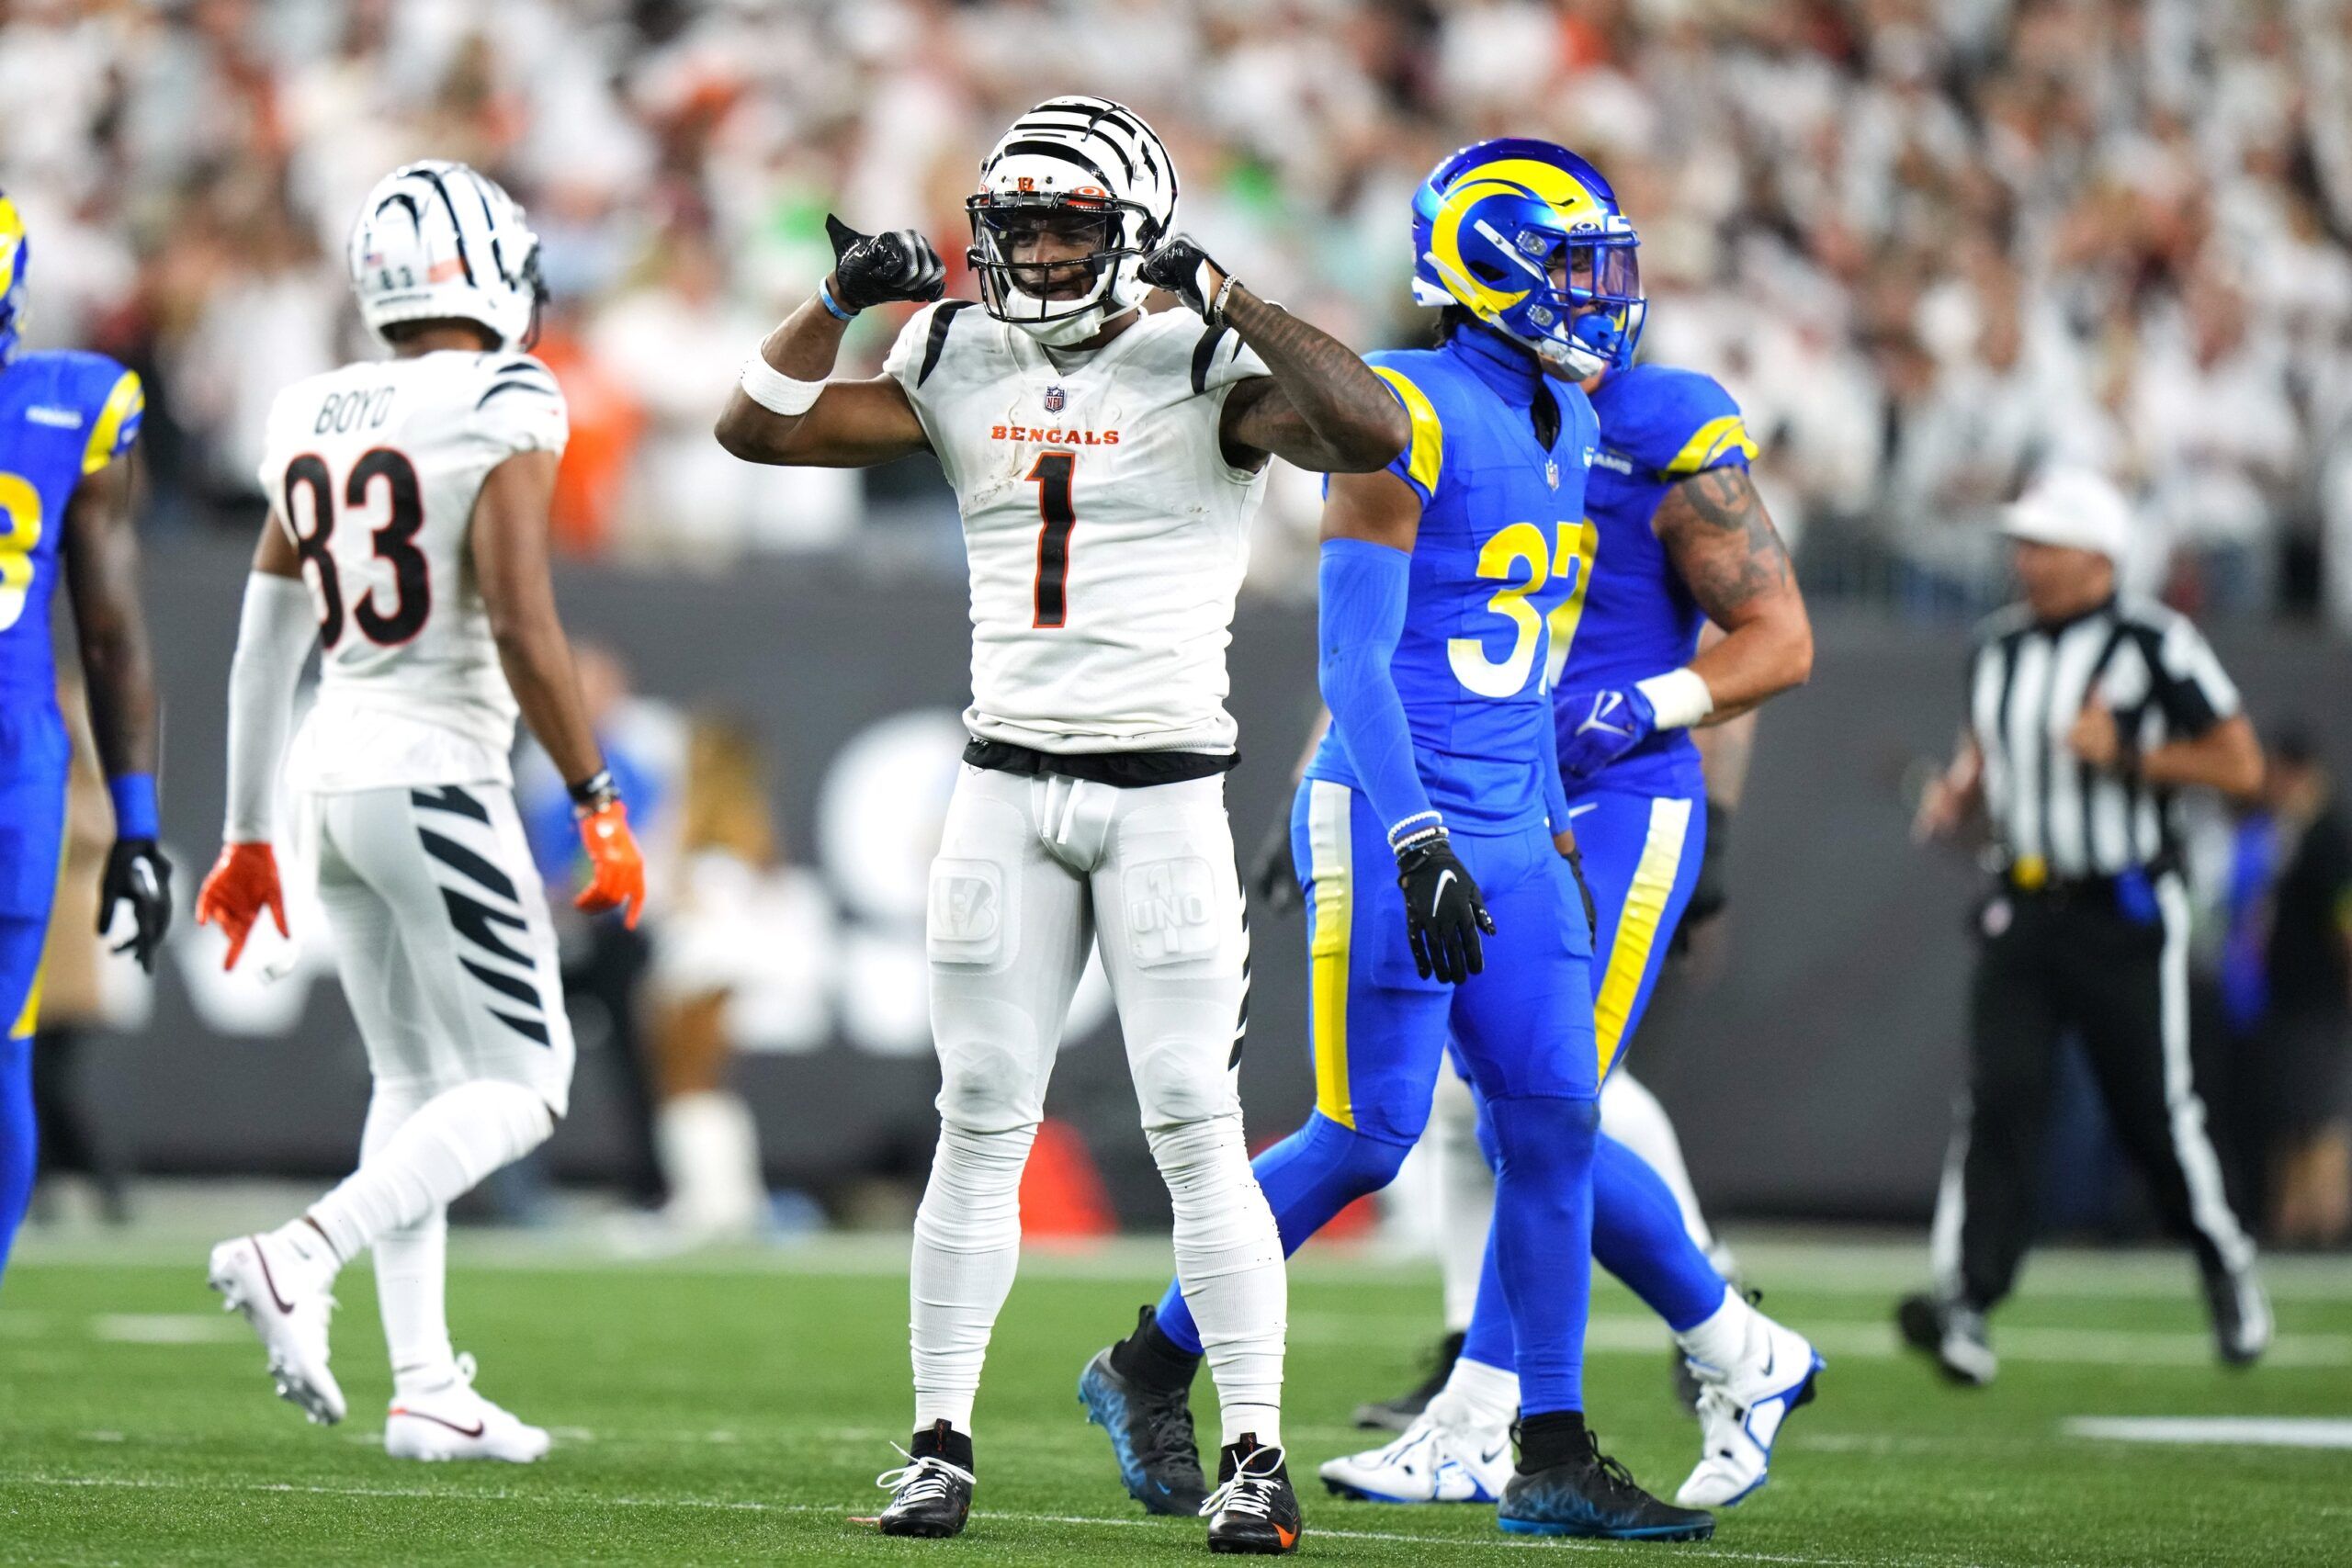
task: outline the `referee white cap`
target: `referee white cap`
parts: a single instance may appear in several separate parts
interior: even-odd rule
[[[2105,478],[2087,468],[2051,469],[2037,479],[2018,501],[2006,508],[2000,531],[2012,538],[2088,550],[2119,563],[2128,551],[2132,523],[2129,505],[2118,489]]]

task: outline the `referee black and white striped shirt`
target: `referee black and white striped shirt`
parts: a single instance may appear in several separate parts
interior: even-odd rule
[[[2023,604],[1997,613],[1982,626],[1970,672],[1970,728],[1983,758],[1984,798],[1992,825],[2016,874],[2027,884],[2167,869],[2178,855],[2174,793],[2124,773],[2094,770],[2069,749],[2068,735],[2086,704],[2095,701],[2114,714],[2122,743],[2143,756],[2171,740],[2197,738],[2240,711],[2240,694],[2199,631],[2185,617],[2155,603],[2113,598],[2081,615],[2055,623],[2038,623]]]

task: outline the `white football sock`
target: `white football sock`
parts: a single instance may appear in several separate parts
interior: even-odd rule
[[[516,1083],[479,1079],[444,1090],[410,1114],[373,1154],[365,1156],[357,1171],[311,1206],[304,1219],[327,1239],[338,1258],[346,1261],[387,1233],[414,1224],[547,1139],[553,1128],[552,1111],[537,1093]]]
[[[420,1222],[384,1232],[372,1244],[377,1292],[397,1393],[439,1385],[454,1372],[455,1361],[446,1320],[447,1209],[436,1207]],[[430,1082],[401,1082],[379,1078],[372,1092],[361,1145],[362,1165],[377,1156],[408,1120],[435,1096]]]
[[[1434,1185],[1437,1245],[1442,1281],[1445,1325],[1450,1334],[1466,1331],[1475,1309],[1494,1205],[1494,1178],[1477,1141],[1476,1102],[1468,1084],[1449,1068],[1441,1072],[1424,1141]]]
[[[1674,1336],[1675,1341],[1689,1359],[1716,1371],[1728,1371],[1739,1365],[1746,1356],[1750,1336],[1758,1314],[1737,1292],[1726,1285],[1723,1303],[1711,1315],[1689,1330]]]
[[[971,1434],[973,1404],[994,1323],[1015,1279],[1020,1246],[1019,1187],[1036,1124],[992,1133],[967,1131],[944,1122],[915,1224],[910,1277],[910,1347],[916,1395],[915,1429],[922,1430],[943,1419],[966,1435]]]
[[[1281,1400],[1287,1311],[1286,1274],[1279,1230],[1250,1163],[1239,1111],[1147,1131],[1147,1138],[1170,1196],[1173,1216],[1173,1246],[1179,1278],[1219,1396],[1224,1444],[1252,1433],[1264,1447],[1280,1446]]]
[[[1431,1399],[1427,1411],[1431,1419],[1453,1430],[1481,1436],[1504,1431],[1518,1416],[1520,1387],[1515,1372],[1462,1358],[1457,1359],[1443,1388]]]
[[[1620,1066],[1604,1084],[1600,1100],[1602,1134],[1629,1147],[1659,1175],[1675,1197],[1690,1238],[1703,1252],[1712,1252],[1715,1242],[1702,1213],[1671,1120],[1655,1095]]]

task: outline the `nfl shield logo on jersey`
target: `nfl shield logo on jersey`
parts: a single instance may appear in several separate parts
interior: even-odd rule
[[[1559,488],[1560,477],[1559,466],[1555,459],[1547,459],[1545,467],[1545,476],[1550,488],[1555,491]]]
[[[1043,407],[1047,413],[1058,413],[1064,408],[1066,400],[1063,386],[1054,385],[1047,388],[1043,394]]]

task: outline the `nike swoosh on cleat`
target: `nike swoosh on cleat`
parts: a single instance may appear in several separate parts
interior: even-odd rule
[[[264,1273],[266,1284],[280,1314],[290,1315],[295,1307],[277,1292],[265,1252],[256,1237],[247,1237],[248,1241]]]
[[[470,1428],[428,1413],[409,1410],[396,1405],[388,1413],[391,1416],[424,1420],[437,1424],[463,1437],[479,1439],[486,1434],[486,1423],[479,1419]]]

